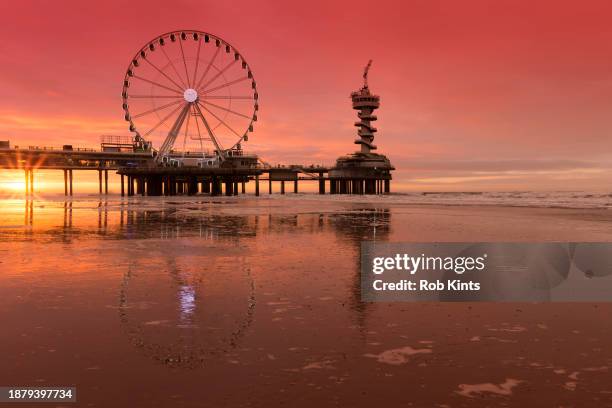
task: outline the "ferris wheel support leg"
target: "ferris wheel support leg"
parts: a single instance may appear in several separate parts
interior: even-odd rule
[[[177,118],[168,134],[161,147],[158,154],[158,160],[160,160],[170,152],[174,144],[184,122],[186,117],[189,113],[191,105],[190,103],[186,103]]]
[[[199,116],[204,124],[208,134],[215,147],[219,157],[220,162],[225,160],[225,154],[219,143],[216,138],[208,122],[203,114],[198,103],[195,103],[194,106],[197,111]]]

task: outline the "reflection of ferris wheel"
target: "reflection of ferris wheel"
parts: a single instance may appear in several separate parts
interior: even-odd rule
[[[207,360],[216,356],[225,354],[236,348],[252,323],[255,307],[255,287],[249,268],[233,268],[225,273],[223,281],[215,278],[214,268],[197,271],[198,267],[178,261],[173,257],[169,257],[167,261],[168,270],[149,270],[135,263],[130,265],[123,279],[119,296],[119,318],[131,342],[147,355],[155,360],[172,367],[195,368],[201,366]],[[231,299],[227,298],[227,293],[231,290],[233,294]]]
[[[159,150],[159,159],[179,150],[183,155],[196,153],[201,155],[216,154],[223,160],[228,150],[241,149],[241,143],[248,140],[248,132],[253,131],[253,122],[257,120],[258,98],[255,81],[249,66],[241,54],[227,42],[211,34],[193,30],[185,30],[166,33],[147,43],[135,56],[129,66],[124,81],[122,96],[125,118],[130,124],[130,129],[138,138],[164,140]]]

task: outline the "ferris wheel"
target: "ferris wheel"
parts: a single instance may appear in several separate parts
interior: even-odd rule
[[[255,81],[249,65],[236,48],[217,36],[196,30],[183,30],[166,33],[154,39],[141,48],[131,61],[124,79],[122,96],[125,120],[129,122],[129,128],[139,140],[149,140],[159,142],[158,161],[169,155],[215,156],[223,160],[231,150],[241,150],[243,142],[248,141],[248,133],[253,131],[253,123],[257,120],[258,98]]]

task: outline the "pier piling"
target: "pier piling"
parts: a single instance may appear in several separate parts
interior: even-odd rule
[[[108,170],[104,170],[105,188],[105,194],[108,195]]]

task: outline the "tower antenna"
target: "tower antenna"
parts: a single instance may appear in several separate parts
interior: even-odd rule
[[[370,59],[366,67],[365,68],[363,76],[364,80],[364,88],[368,88],[368,84],[367,79],[368,73],[372,63],[372,60]]]

